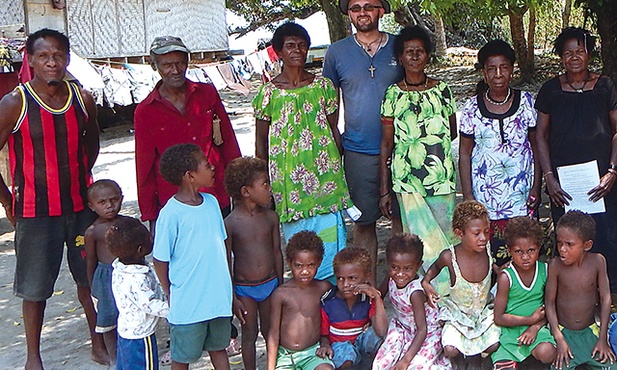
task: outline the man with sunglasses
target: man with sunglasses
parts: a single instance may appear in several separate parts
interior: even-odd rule
[[[150,229],[154,232],[154,224],[161,209],[177,189],[162,178],[158,170],[161,155],[168,147],[182,143],[192,143],[198,145],[206,155],[209,161],[215,168],[215,185],[203,190],[216,196],[224,217],[230,212],[230,199],[224,188],[223,175],[226,165],[241,154],[231,123],[214,85],[192,82],[185,77],[189,59],[189,51],[180,38],[172,36],[155,37],[150,49],[150,63],[160,74],[161,80],[150,94],[137,106],[134,116],[135,140],[135,157],[137,172],[138,201],[142,220],[150,222]]]
[[[382,216],[379,206],[380,195],[379,190],[379,158],[381,139],[381,123],[380,106],[388,86],[401,80],[403,75],[403,69],[398,65],[394,50],[394,35],[378,31],[379,21],[385,13],[390,12],[390,4],[385,0],[340,0],[339,7],[343,14],[348,15],[357,33],[335,43],[329,47],[324,60],[323,75],[332,80],[343,100],[345,129],[342,138],[344,150],[344,167],[348,184],[353,202],[363,214],[355,221],[354,232],[354,245],[366,248],[371,252],[373,261],[377,261],[376,221]],[[401,232],[400,219],[397,202],[392,206],[393,232]],[[373,281],[375,278],[375,266],[373,266]]]

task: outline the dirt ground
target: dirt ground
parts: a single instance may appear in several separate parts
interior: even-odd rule
[[[107,369],[107,366],[98,365],[90,360],[90,341],[84,313],[76,297],[76,290],[65,263],[56,284],[54,295],[48,300],[42,335],[41,349],[43,361],[47,369],[65,369],[90,370]],[[13,246],[14,230],[4,215],[0,213],[0,326],[2,333],[0,337],[0,369],[13,369],[22,368],[25,361],[26,349],[23,322],[21,315],[21,300],[13,296],[13,278],[15,263],[15,255]],[[108,129],[101,136],[101,152],[94,169],[95,179],[110,178],[116,180],[123,189],[124,195],[123,214],[138,217],[134,160],[134,142],[131,130],[131,122]],[[250,103],[254,90],[250,97],[244,97],[234,92],[222,90],[221,95],[229,113],[243,154],[251,156],[254,152],[254,122]],[[453,67],[430,71],[430,75],[446,80],[452,88],[461,107],[464,99],[470,96],[480,75],[470,67]],[[385,275],[383,246],[390,233],[389,221],[381,220],[378,225],[378,235],[380,248],[380,257],[378,263],[378,282]],[[167,325],[162,320],[157,332],[159,349],[159,356],[167,352],[166,343],[168,336]],[[265,345],[261,337],[257,343],[259,368],[265,369]],[[201,361],[190,367],[193,369],[212,369],[206,354]],[[241,369],[241,355],[230,358],[232,369]],[[530,90],[538,90],[534,85]],[[486,370],[491,367],[487,363]]]

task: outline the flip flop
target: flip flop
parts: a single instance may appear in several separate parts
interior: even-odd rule
[[[229,345],[225,350],[228,356],[231,357],[240,354],[242,349],[241,344],[236,338],[232,338]]]
[[[171,356],[171,351],[169,351],[160,357],[159,362],[161,366],[167,366],[171,365],[172,361]]]

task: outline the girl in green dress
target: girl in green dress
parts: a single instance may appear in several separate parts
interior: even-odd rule
[[[517,369],[517,363],[521,362],[530,356],[546,364],[552,363],[556,355],[555,341],[550,331],[546,326],[544,303],[544,294],[547,277],[547,264],[538,260],[543,234],[541,227],[538,222],[526,217],[517,217],[510,220],[505,229],[504,234],[508,251],[512,257],[512,264],[499,274],[497,282],[498,286],[494,304],[494,322],[501,327],[500,346],[491,356],[496,370]]]
[[[316,279],[333,279],[332,260],[335,254],[346,246],[346,232],[343,211],[352,206],[341,161],[342,148],[340,135],[336,123],[338,114],[337,93],[331,81],[307,72],[304,68],[310,42],[308,34],[302,26],[289,22],[279,27],[273,35],[272,46],[283,63],[283,71],[270,82],[262,86],[253,102],[256,119],[256,156],[268,161],[272,190],[277,212],[281,221],[284,236],[286,240],[300,230],[313,230],[323,240],[325,252]]]
[[[380,186],[381,194],[380,207],[385,217],[391,216],[390,180],[400,205],[402,226],[405,233],[417,234],[425,245],[423,267],[425,272],[442,250],[446,249],[456,240],[451,230],[450,224],[455,204],[455,172],[450,143],[456,136],[456,105],[451,90],[445,82],[433,79],[427,76],[424,69],[434,48],[429,36],[421,27],[414,26],[405,28],[400,33],[395,44],[395,51],[405,71],[404,80],[387,88],[381,110],[383,127],[380,160]],[[447,292],[447,271],[433,283],[439,292]]]

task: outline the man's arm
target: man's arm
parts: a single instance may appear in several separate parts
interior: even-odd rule
[[[283,278],[284,270],[284,266],[282,252],[280,246],[280,233],[279,220],[278,216],[275,211],[270,211],[271,216],[272,220],[272,235],[273,245],[274,261],[275,265],[274,266],[279,285],[282,285],[284,281]]]
[[[151,233],[154,235],[154,228],[156,219],[159,211],[158,207],[157,188],[155,161],[156,161],[156,151],[155,144],[150,135],[152,128],[148,125],[146,108],[142,106],[138,106],[135,112],[134,118],[135,140],[135,157],[138,200],[142,221],[151,221],[150,226]]]
[[[0,149],[2,149],[6,143],[19,117],[22,103],[22,99],[21,94],[17,91],[13,91],[3,97],[0,101]],[[15,226],[15,220],[12,207],[12,195],[6,184],[5,180],[0,173],[0,202],[5,209],[8,220]]]
[[[95,163],[99,153],[100,148],[99,135],[99,128],[97,116],[97,108],[93,96],[87,91],[80,88],[79,92],[85,105],[87,111],[88,117],[86,124],[84,135],[84,144],[86,153],[88,160],[88,169],[91,171]]]
[[[214,98],[213,111],[220,120],[220,126],[223,142],[220,147],[220,151],[225,166],[234,159],[240,157],[241,153],[231,122],[219,95],[214,86],[212,86]]]

